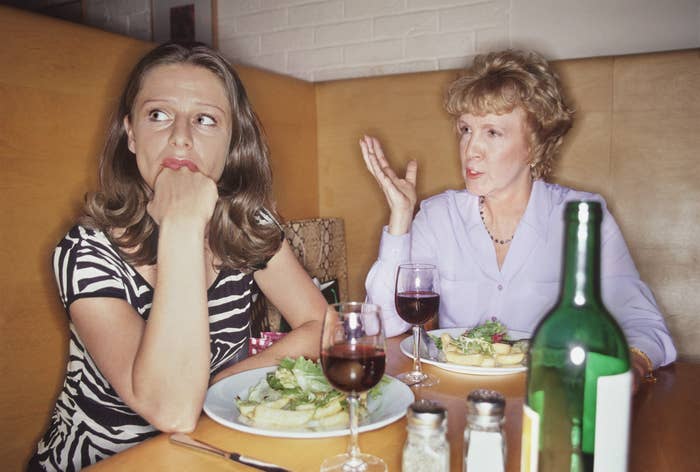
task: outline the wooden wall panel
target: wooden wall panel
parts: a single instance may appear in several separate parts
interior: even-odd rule
[[[700,50],[616,58],[614,73],[614,101],[611,179],[618,218],[640,272],[653,288],[657,300],[666,316],[680,352],[685,356],[700,360],[700,321],[698,288],[700,284],[700,243],[698,237],[700,228]]]
[[[265,128],[270,146],[274,193],[280,211],[285,220],[311,218],[319,216],[318,201],[318,176],[315,93],[313,84],[292,78],[242,66],[236,66],[249,95],[249,97]]]
[[[0,283],[3,300],[0,319],[0,379],[0,462],[6,470],[21,470],[44,428],[63,377],[67,352],[67,322],[55,285],[50,256],[55,245],[74,222],[86,190],[94,188],[97,172],[97,157],[102,145],[106,119],[116,101],[126,75],[136,58],[149,48],[148,44],[64,22],[0,7],[0,115],[0,165],[3,177],[0,186],[0,205],[3,224],[0,233]]]
[[[324,216],[339,216],[345,219],[347,245],[350,298],[364,299],[364,277],[376,257],[381,228],[388,220],[388,210],[383,195],[366,169],[359,150],[359,140],[363,134],[374,135],[382,140],[386,154],[394,168],[403,173],[406,163],[411,159],[418,160],[418,197],[423,198],[448,188],[462,186],[457,155],[457,141],[452,122],[442,110],[443,87],[457,75],[453,72],[436,72],[363,79],[344,80],[317,84],[317,96],[320,214]]]

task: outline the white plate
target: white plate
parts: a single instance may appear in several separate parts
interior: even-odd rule
[[[500,375],[516,373],[526,371],[527,367],[519,364],[517,365],[501,367],[490,367],[468,366],[433,360],[421,356],[421,363],[429,364],[448,371],[477,375]],[[447,333],[456,338],[470,328],[447,328],[428,331],[429,334],[439,337],[442,333]],[[403,354],[413,359],[413,336],[408,336],[400,342],[400,349]],[[507,332],[510,339],[524,339],[530,337],[530,333],[515,330],[511,330]]]
[[[271,429],[252,426],[239,421],[239,411],[234,401],[235,397],[247,398],[249,388],[255,385],[269,372],[274,371],[277,367],[266,367],[242,372],[226,378],[211,386],[208,390],[204,405],[204,412],[215,421],[225,426],[245,432],[266,436],[292,438],[320,438],[350,435],[349,428],[340,427],[321,430],[301,429]],[[382,385],[381,390],[381,395],[374,399],[368,399],[368,416],[360,424],[359,431],[364,432],[377,429],[396,421],[404,416],[408,407],[414,400],[414,396],[409,386],[389,376],[385,376],[391,381]]]

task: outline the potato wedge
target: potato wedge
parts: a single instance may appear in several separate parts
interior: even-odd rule
[[[285,407],[289,402],[291,398],[285,397],[283,397],[276,400],[271,401],[261,402],[259,406],[264,406],[271,409],[281,409]]]
[[[450,351],[445,352],[447,361],[450,362],[463,365],[469,365],[476,366],[481,365],[484,357],[482,354],[463,354],[458,352]]]
[[[524,353],[520,352],[522,353],[517,353],[501,355],[496,355],[495,358],[497,365],[512,365],[521,363],[525,357]]]
[[[492,344],[494,351],[495,355],[500,355],[509,354],[511,350],[511,346],[507,344],[503,343],[494,343]]]
[[[317,408],[312,418],[318,419],[330,416],[335,414],[342,410],[342,406],[341,403],[342,397],[337,397],[331,401],[326,405],[322,407]]]
[[[494,357],[488,356],[484,356],[484,357],[480,365],[482,367],[495,367],[496,365],[496,360]]]
[[[248,403],[242,402],[237,405],[239,409],[241,415],[248,417],[252,417],[253,414],[255,409],[258,405],[254,403]]]
[[[442,348],[444,352],[454,352],[458,350],[457,347],[451,344],[452,338],[448,333],[443,333],[440,338],[442,343]]]
[[[321,418],[318,421],[318,426],[324,428],[338,426],[347,426],[349,423],[349,413],[346,411],[340,411],[332,415]]]
[[[253,418],[256,424],[262,424],[282,426],[300,426],[309,422],[312,418],[314,414],[314,410],[285,410],[268,407],[260,404],[255,410]]]

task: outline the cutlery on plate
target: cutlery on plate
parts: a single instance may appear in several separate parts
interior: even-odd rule
[[[268,472],[291,472],[290,470],[249,457],[244,456],[238,453],[226,451],[198,440],[192,438],[186,434],[178,433],[173,433],[169,438],[172,443],[192,448],[203,452],[207,452],[248,466],[260,470]]]
[[[435,342],[428,334],[425,329],[423,325],[419,325],[419,330],[421,338],[421,343],[419,355],[424,358],[429,359],[435,361],[445,361],[444,357],[444,353],[438,348]]]

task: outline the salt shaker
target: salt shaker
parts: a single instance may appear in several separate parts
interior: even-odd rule
[[[464,433],[464,449],[463,472],[501,472],[505,471],[506,451],[506,443],[502,428],[504,423],[505,399],[503,395],[495,390],[479,389],[470,392],[467,398],[467,423]]]
[[[447,413],[445,408],[436,402],[423,399],[412,403],[407,409],[407,438],[403,449],[402,472],[450,472],[450,457],[449,444],[446,437]]]

